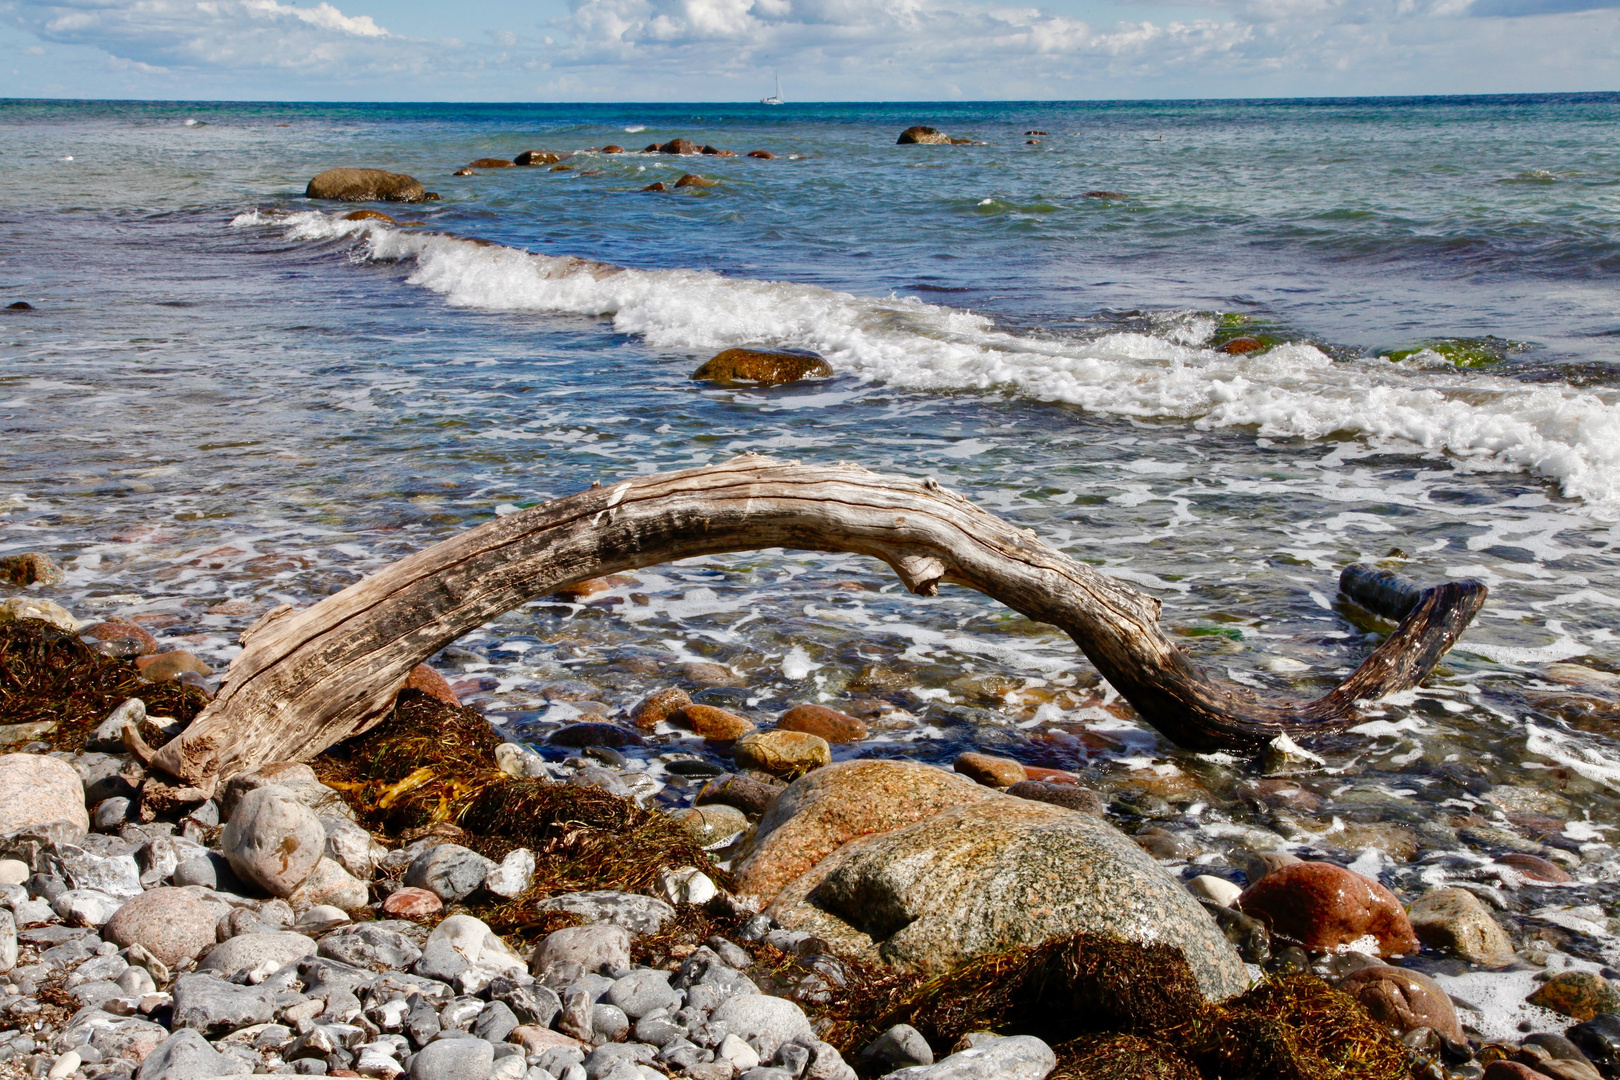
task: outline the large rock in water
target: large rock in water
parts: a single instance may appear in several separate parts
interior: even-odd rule
[[[837,951],[908,970],[942,972],[976,956],[1036,945],[1052,938],[1086,932],[1137,943],[1167,945],[1182,953],[1205,996],[1218,1001],[1243,991],[1249,982],[1242,961],[1201,905],[1132,840],[1099,818],[991,792],[985,801],[943,812],[917,824],[850,842],[783,890],[767,912],[789,929],[809,931],[832,944]]]
[[[897,141],[897,145],[909,145],[913,144],[928,145],[950,145],[952,140],[941,132],[931,127],[918,125],[909,128],[902,132]]]
[[[732,348],[721,352],[698,368],[693,374],[692,379],[731,383],[752,383],[764,385],[775,385],[793,382],[803,379],[832,377],[834,372],[824,359],[813,352],[800,350],[760,350],[744,348]]]
[[[90,823],[85,804],[85,789],[78,772],[67,762],[57,758],[33,754],[16,753],[0,756],[0,834],[7,834],[26,828],[58,821],[67,821],[78,836],[88,833]]]
[[[421,202],[427,197],[424,185],[413,177],[374,169],[352,168],[337,168],[324,171],[313,178],[306,187],[305,198],[347,201],[380,201]]]
[[[873,833],[885,832],[920,822],[945,810],[975,804],[994,797],[994,793],[970,780],[935,767],[911,761],[859,760],[829,765],[794,782],[772,802],[734,867],[739,890],[769,903],[780,891],[849,841]]]

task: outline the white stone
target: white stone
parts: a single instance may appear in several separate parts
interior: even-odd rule
[[[312,874],[325,849],[326,832],[316,814],[290,790],[276,785],[267,785],[248,792],[239,802],[221,833],[220,842],[226,858],[237,876],[279,897],[289,896]]]
[[[524,848],[518,848],[507,855],[502,862],[486,875],[483,885],[486,890],[496,895],[509,899],[519,896],[530,887],[536,867],[534,852]]]
[[[688,866],[660,874],[660,882],[665,898],[674,905],[687,904],[695,906],[705,904],[718,895],[718,888],[710,878],[695,867]]]
[[[69,1050],[60,1056],[53,1064],[47,1074],[48,1080],[59,1080],[72,1074],[81,1066],[82,1058],[76,1050]]]
[[[1225,879],[1211,875],[1198,875],[1187,883],[1188,891],[1198,898],[1209,901],[1223,907],[1230,907],[1242,893],[1242,888]]]
[[[0,859],[0,886],[14,886],[23,884],[30,875],[28,864],[16,859]]]
[[[365,906],[369,898],[369,891],[366,883],[349,874],[338,862],[323,856],[303,882],[287,899],[295,910],[319,907],[332,907],[340,911],[356,910]]]
[[[715,1050],[716,1057],[729,1062],[738,1073],[743,1072],[758,1066],[761,1060],[759,1054],[745,1041],[734,1034],[727,1034]]]
[[[62,892],[52,904],[52,911],[65,922],[75,926],[100,927],[109,922],[123,904],[125,900],[96,890],[76,889]]]

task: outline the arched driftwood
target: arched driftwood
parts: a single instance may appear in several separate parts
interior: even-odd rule
[[[722,465],[648,476],[591,489],[492,521],[406,558],[304,610],[276,609],[250,628],[216,698],[183,733],[156,753],[153,764],[182,783],[209,791],[219,778],[271,761],[306,759],[385,716],[410,669],[458,637],[529,600],[580,580],[688,557],[773,547],[867,554],[888,563],[911,591],[932,596],[941,583],[970,586],[1029,617],[1061,627],[1148,722],[1177,743],[1196,748],[1252,747],[1280,733],[1336,729],[1353,720],[1356,702],[1408,688],[1424,679],[1479,608],[1486,591],[1478,582],[1447,583],[1411,596],[1394,587],[1368,590],[1361,601],[1377,610],[1396,600],[1411,607],[1393,634],[1335,689],[1313,702],[1265,701],[1243,687],[1205,675],[1159,629],[1160,602],[1069,557],[930,480],[883,476],[854,465],[806,466],[749,455]],[[1375,573],[1364,569],[1347,574],[1347,586]]]

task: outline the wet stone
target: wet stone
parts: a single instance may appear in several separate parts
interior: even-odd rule
[[[1597,974],[1578,971],[1565,971],[1553,976],[1527,997],[1528,1003],[1571,1017],[1578,1021],[1589,1021],[1599,1014],[1620,1012],[1620,994],[1608,980]]]
[[[546,740],[552,745],[581,748],[598,746],[617,748],[647,745],[647,740],[634,730],[610,723],[585,722],[566,726],[552,733]]]

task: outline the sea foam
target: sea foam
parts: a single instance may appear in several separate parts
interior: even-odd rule
[[[409,283],[437,292],[454,305],[478,309],[597,316],[657,347],[701,353],[746,343],[816,349],[842,374],[911,390],[1007,392],[1111,415],[1184,420],[1199,429],[1242,427],[1267,437],[1352,438],[1393,453],[1444,453],[1474,469],[1525,471],[1545,478],[1610,516],[1620,511],[1620,399],[1617,395],[1434,366],[1405,366],[1375,357],[1337,361],[1309,344],[1286,343],[1259,355],[1231,356],[1206,347],[1214,321],[1193,319],[1159,333],[1123,332],[1084,338],[1035,338],[1001,330],[986,316],[903,297],[863,297],[810,285],[732,277],[696,270],[641,271],[570,257],[548,256],[443,234],[393,228],[375,220],[355,221],[310,211],[275,215],[248,212],[233,221],[236,226],[274,225],[296,240],[358,239],[362,258],[413,264]]]

